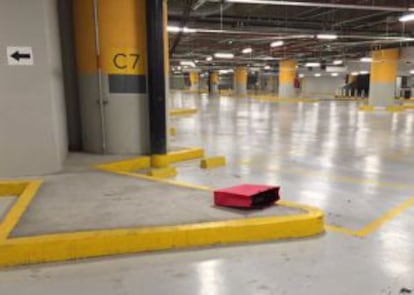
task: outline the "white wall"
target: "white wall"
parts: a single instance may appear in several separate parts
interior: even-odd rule
[[[1,0],[0,5],[0,177],[8,177],[44,174],[59,171],[66,157],[67,147],[66,120],[65,116],[62,73],[57,18],[57,5],[56,0]],[[7,66],[6,46],[33,46],[34,66]]]
[[[302,79],[301,90],[302,96],[315,97],[326,97],[335,96],[337,89],[345,85],[345,77],[341,76],[342,77],[333,77],[329,76],[323,77],[305,77]]]

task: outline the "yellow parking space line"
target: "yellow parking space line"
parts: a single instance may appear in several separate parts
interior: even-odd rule
[[[358,236],[364,237],[375,231],[388,222],[395,218],[401,214],[406,210],[412,206],[414,205],[414,198],[409,199],[390,210],[380,217],[373,222],[358,231]]]
[[[169,111],[169,115],[172,116],[190,115],[195,114],[199,111],[195,108],[182,108],[178,109],[172,109]]]
[[[21,182],[24,186],[24,188],[18,196],[16,201],[5,217],[0,225],[0,242],[6,240],[9,235],[14,228],[17,224],[35,196],[41,185],[44,182],[40,180],[34,180],[36,181]],[[11,183],[11,187],[15,185],[18,182],[13,182],[15,183]]]
[[[325,228],[327,231],[331,231],[340,233],[352,236],[354,236],[358,237],[358,231],[357,231],[343,227],[339,226],[331,225],[327,224],[326,223]]]

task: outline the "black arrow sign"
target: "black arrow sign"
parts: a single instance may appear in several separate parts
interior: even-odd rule
[[[17,51],[15,52],[10,56],[13,58],[17,61],[20,61],[20,59],[29,59],[31,58],[31,54],[23,53],[19,53],[21,52]]]

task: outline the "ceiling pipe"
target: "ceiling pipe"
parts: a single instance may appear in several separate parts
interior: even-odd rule
[[[269,5],[288,6],[316,7],[325,8],[343,9],[364,10],[388,11],[393,12],[406,12],[410,9],[405,7],[380,6],[368,5],[346,4],[335,3],[313,2],[289,1],[284,1],[262,0],[225,0],[226,3],[251,4]],[[212,2],[217,2],[222,0],[208,0]]]

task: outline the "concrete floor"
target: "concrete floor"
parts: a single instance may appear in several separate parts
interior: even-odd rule
[[[353,229],[365,226],[392,208],[414,195],[414,184],[412,178],[414,170],[414,112],[396,113],[358,113],[356,102],[273,103],[230,98],[210,99],[203,95],[200,99],[196,95],[176,93],[177,99],[187,107],[197,105],[201,111],[196,115],[174,118],[172,124],[178,132],[172,146],[203,146],[209,155],[225,155],[229,163],[227,167],[204,172],[192,163],[180,164],[178,179],[192,183],[221,187],[247,182],[282,185],[282,198],[320,207],[327,213],[327,223]],[[311,239],[293,241],[147,254],[91,260],[73,263],[34,266],[0,272],[0,294],[105,294],[276,294],[353,294],[401,294],[403,288],[414,289],[414,208],[410,208],[367,237],[358,238],[334,232]],[[129,188],[146,184],[138,182],[112,191],[108,205],[115,203],[114,198],[125,190],[130,196]],[[88,192],[109,185],[104,179],[93,175],[95,182],[89,183]],[[86,159],[76,159],[77,164],[69,165],[73,174],[88,174],[78,165]],[[79,194],[75,199],[82,202]]]

